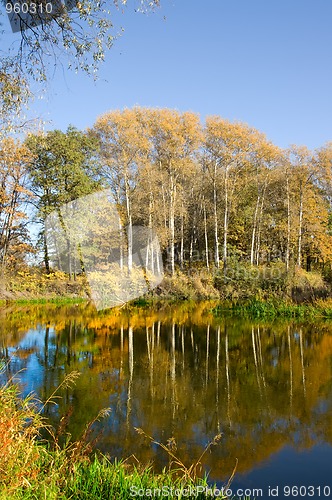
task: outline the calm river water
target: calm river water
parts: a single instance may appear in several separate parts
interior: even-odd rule
[[[81,374],[74,387],[62,390],[57,404],[48,406],[47,413],[55,425],[67,412],[69,420],[67,430],[76,439],[102,408],[111,408],[110,416],[94,425],[91,439],[98,437],[96,446],[111,457],[125,458],[133,455],[142,462],[153,462],[158,470],[169,462],[164,451],[134,429],[140,428],[155,440],[166,444],[169,438],[175,438],[179,458],[188,465],[199,457],[207,443],[221,432],[221,444],[212,447],[202,460],[211,482],[222,486],[238,463],[232,489],[257,489],[256,498],[294,498],[332,498],[332,322],[312,322],[282,321],[260,322],[231,317],[214,317],[211,311],[214,303],[204,303],[160,307],[156,309],[115,310],[97,313],[90,304],[61,307],[53,305],[6,308],[0,309],[0,357],[8,361],[3,378],[14,375],[22,383],[24,394],[34,391],[41,399],[46,399],[61,382],[66,374],[77,369]],[[288,495],[286,486],[302,488],[301,493]]]

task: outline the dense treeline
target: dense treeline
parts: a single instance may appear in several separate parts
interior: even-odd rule
[[[156,229],[162,248],[165,268],[173,275],[178,266],[186,270],[199,267],[211,270],[220,270],[220,274],[233,275],[235,263],[242,261],[254,266],[268,265],[274,262],[281,262],[287,272],[295,268],[329,270],[332,262],[331,219],[332,142],[313,152],[304,147],[293,146],[284,151],[269,142],[265,135],[243,123],[232,123],[217,116],[208,117],[203,126],[196,114],[164,109],[135,108],[106,113],[98,118],[94,126],[84,134],[71,126],[66,133],[57,130],[28,136],[22,144],[8,139],[2,141],[0,149],[1,219],[0,247],[2,264],[6,266],[19,264],[33,248],[28,246],[28,229],[32,212],[42,231],[46,215],[68,201],[106,187],[111,189],[123,226],[143,225]],[[41,236],[40,243],[44,251],[44,264],[49,272],[48,252],[45,240]]]

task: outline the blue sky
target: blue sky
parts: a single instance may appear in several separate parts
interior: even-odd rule
[[[32,112],[51,122],[45,127],[65,129],[70,123],[82,129],[92,126],[97,116],[107,111],[136,105],[175,108],[181,111],[189,110],[199,113],[203,122],[207,115],[216,114],[228,119],[243,121],[265,133],[270,140],[283,148],[291,144],[306,144],[310,148],[317,148],[332,139],[332,0],[161,0],[161,7],[149,15],[134,13],[134,2],[129,0],[123,14],[115,14],[116,24],[126,30],[108,54],[100,70],[100,80],[96,83],[85,75],[58,71],[48,86],[48,101],[35,101]],[[6,37],[15,36],[8,33]]]

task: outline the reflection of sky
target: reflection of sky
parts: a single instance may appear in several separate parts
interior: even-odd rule
[[[45,344],[45,326],[38,327],[40,328],[27,330],[27,331],[21,339],[16,345],[15,347],[8,347],[8,352],[13,356],[18,349],[33,349],[40,350]],[[55,337],[55,332],[54,328],[49,327],[49,339]]]
[[[23,338],[17,345],[17,349],[28,349],[35,348],[38,350],[43,347],[44,347],[45,343],[45,325],[44,327],[40,327],[36,329],[32,329],[28,330],[26,334]],[[55,331],[53,327],[49,327],[49,339],[55,337]]]
[[[37,355],[34,353],[30,355],[26,366],[26,370],[20,373],[19,377],[23,388],[23,393],[37,392],[37,391],[41,384],[43,379],[43,374],[44,368],[40,364]]]
[[[263,491],[263,500],[274,496],[268,494],[269,487],[274,488],[278,487],[279,491],[275,497],[280,499],[289,498],[308,498],[331,497],[332,493],[331,481],[327,480],[331,475],[331,460],[332,446],[328,444],[324,444],[299,451],[290,446],[285,446],[279,451],[271,456],[269,460],[261,464],[247,474],[236,474],[235,478],[232,484],[233,491],[240,487],[245,488],[261,488]],[[307,495],[287,495],[288,490],[283,488],[294,485],[306,487],[314,486],[314,496],[307,491]],[[278,475],[275,474],[277,469]]]
[[[24,396],[31,392],[37,392],[43,380],[43,375],[45,368],[41,365],[39,352],[45,347],[45,327],[36,327],[38,328],[28,330],[23,338],[18,343],[15,347],[11,347],[7,350],[10,357],[10,364],[11,372],[14,376],[15,380],[20,382],[22,392]],[[49,340],[55,337],[55,332],[54,328],[49,327]],[[27,351],[30,353],[25,357],[21,357],[20,354],[23,351]],[[49,342],[48,351],[53,347]]]

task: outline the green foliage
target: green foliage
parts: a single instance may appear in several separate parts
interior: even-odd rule
[[[50,131],[45,134],[35,135],[30,134],[25,142],[34,157],[28,169],[32,184],[32,190],[38,199],[37,206],[42,217],[63,204],[90,193],[98,188],[98,184],[93,179],[91,174],[94,168],[94,156],[97,150],[97,145],[96,141],[73,127],[69,127],[65,133],[59,130]]]
[[[29,135],[26,144],[34,157],[28,169],[34,195],[33,203],[37,210],[37,220],[42,223],[42,230],[40,235],[44,249],[44,259],[47,273],[50,271],[49,256],[46,239],[44,235],[44,225],[46,216],[54,210],[59,211],[60,206],[82,196],[89,194],[99,188],[98,182],[94,180],[92,175],[95,165],[95,156],[97,149],[97,144],[94,139],[72,127],[68,127],[66,134],[58,130],[49,132],[43,135]]]

